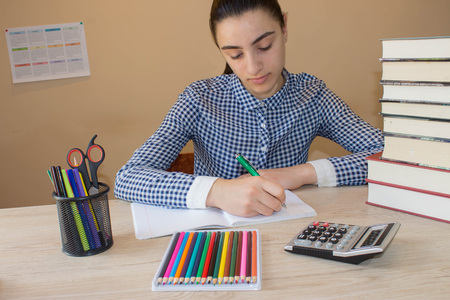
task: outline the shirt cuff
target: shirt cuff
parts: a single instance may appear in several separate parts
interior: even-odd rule
[[[187,208],[206,209],[206,199],[209,192],[213,184],[218,178],[218,177],[201,176],[197,176],[194,181],[189,190],[186,197],[186,202]]]
[[[312,165],[315,169],[317,176],[318,182],[317,180],[317,185],[320,187],[333,187],[337,185],[336,174],[336,173],[335,169],[333,165],[329,160],[325,159],[318,159],[320,160],[309,161],[308,163]]]

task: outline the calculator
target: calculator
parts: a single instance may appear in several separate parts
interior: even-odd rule
[[[396,234],[400,226],[399,222],[394,222],[369,226],[362,226],[329,222],[313,221],[295,236],[291,240],[283,249],[291,253],[307,255],[349,263],[358,264],[368,259],[383,254]]]

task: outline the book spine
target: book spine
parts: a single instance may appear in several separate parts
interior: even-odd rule
[[[448,198],[450,199],[450,195],[448,194],[421,189],[400,185],[395,184],[386,182],[379,181],[368,178],[366,180],[367,183],[377,184],[400,189],[407,190],[420,193],[432,195],[441,197]]]
[[[413,81],[395,80],[380,80],[380,84],[383,85],[394,85],[413,86],[450,86],[450,82],[443,82],[423,81]]]
[[[446,62],[450,61],[450,57],[440,57],[438,58],[380,58],[379,61],[382,62]]]
[[[382,117],[389,118],[409,119],[414,120],[425,121],[438,122],[449,123],[450,121],[450,119],[433,118],[427,117],[415,116],[401,115],[386,113],[380,112],[382,113],[379,113]],[[395,133],[390,133],[391,135],[395,135]],[[435,139],[437,138],[432,138]]]
[[[426,100],[416,100],[398,99],[380,98],[379,101],[381,103],[389,103],[387,102],[394,103],[407,103],[418,104],[441,105],[439,106],[446,105],[450,105],[450,100],[449,98],[449,102],[430,101]]]
[[[450,143],[450,139],[438,138],[424,136],[410,135],[399,134],[391,133],[384,132],[384,136],[387,136],[399,138],[404,138],[411,139],[428,141],[435,142]]]
[[[366,200],[366,204],[369,204],[378,207],[392,210],[400,212],[405,213],[412,215],[426,218],[437,221],[448,223],[450,223],[450,221],[448,220],[437,218],[426,215],[413,212],[401,209],[395,208],[388,206],[382,205],[372,202],[368,200],[367,202]]]

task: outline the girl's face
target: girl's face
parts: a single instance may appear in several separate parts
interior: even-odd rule
[[[279,23],[269,13],[259,8],[258,10],[248,11],[237,17],[228,17],[217,24],[216,37],[219,48],[228,64],[241,81],[243,85],[252,95],[261,100],[270,97],[279,91],[284,83],[284,78],[281,74],[285,64],[285,45],[287,38],[287,27],[281,28]]]

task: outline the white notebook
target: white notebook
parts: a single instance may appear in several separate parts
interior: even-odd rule
[[[286,190],[286,207],[270,216],[258,216],[247,218],[235,216],[216,208],[200,209],[171,209],[150,205],[135,203],[131,204],[135,233],[137,239],[145,239],[169,235],[177,231],[181,231],[201,229],[225,228],[232,227],[250,225],[261,223],[272,222],[309,217],[317,215],[314,209],[305,203],[291,191]]]

